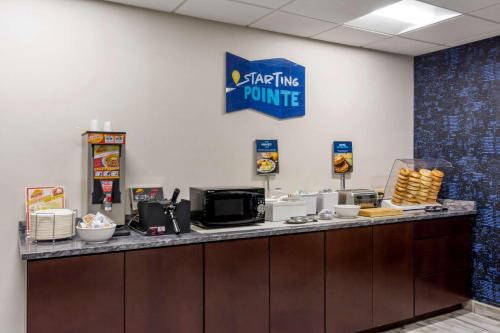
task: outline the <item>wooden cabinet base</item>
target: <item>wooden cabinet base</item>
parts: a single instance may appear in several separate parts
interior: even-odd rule
[[[412,318],[414,314],[413,277],[413,242],[412,227],[411,223],[399,223],[373,227],[374,256],[373,273],[373,322],[375,327]]]
[[[326,333],[349,333],[362,331],[372,327],[372,227],[363,227],[361,228],[345,229],[326,232]]]
[[[124,253],[106,254],[35,261],[28,262],[27,286],[28,305],[27,312],[27,333],[66,333],[70,332],[87,333],[124,333]]]
[[[229,241],[205,244],[205,333],[267,333],[269,329],[269,238],[260,238],[256,239]]]
[[[471,234],[460,234],[441,237],[422,239],[418,239],[414,241],[415,275],[431,275],[437,273],[442,273],[457,270],[463,270],[470,269],[471,263]]]
[[[125,333],[159,333],[170,332],[203,333],[203,245],[188,245],[146,250],[133,251],[125,253],[125,299],[127,304],[125,314]]]
[[[470,298],[471,244],[471,217],[458,217],[446,219],[437,219],[429,221],[420,221],[414,224],[415,280],[415,315],[421,315],[462,303]]]
[[[428,313],[465,302],[470,298],[470,271],[455,271],[424,277],[415,277],[415,315],[420,315]]]
[[[270,333],[324,333],[324,232],[274,237],[270,239]]]
[[[396,323],[407,322],[462,303],[470,297],[471,242],[470,217],[457,217],[314,232],[148,249],[54,259],[27,261],[27,333],[34,333],[246,333],[349,333],[380,330]]]

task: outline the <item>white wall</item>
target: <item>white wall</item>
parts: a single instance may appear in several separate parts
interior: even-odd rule
[[[0,5],[0,147],[1,155],[0,200],[3,216],[0,225],[0,246],[2,274],[0,281],[0,332],[23,332],[25,325],[25,266],[19,258],[17,246],[17,221],[23,218],[23,188],[28,185],[63,184],[67,190],[69,208],[80,208],[80,134],[93,118],[112,120],[115,128],[129,132],[127,151],[128,183],[165,183],[169,192],[175,186],[180,186],[185,196],[190,185],[264,184],[253,172],[253,143],[256,138],[278,138],[281,152],[281,172],[272,183],[290,190],[299,189],[315,190],[329,186],[338,189],[338,180],[331,177],[330,152],[332,139],[353,140],[355,152],[355,170],[347,186],[381,186],[395,158],[412,156],[413,116],[413,62],[411,58],[336,45],[106,3],[77,0],[1,0]],[[304,118],[280,121],[252,111],[224,114],[224,51],[230,51],[248,59],[285,57],[306,67],[306,114]]]

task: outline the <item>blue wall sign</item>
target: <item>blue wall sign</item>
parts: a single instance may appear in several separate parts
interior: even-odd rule
[[[257,173],[258,175],[267,174],[275,174],[279,172],[279,165],[278,144],[278,140],[274,139],[275,140],[256,140],[256,161]]]
[[[304,116],[305,112],[305,67],[281,58],[250,61],[230,53],[226,52],[226,112],[232,112],[250,108],[281,119]]]
[[[333,141],[333,170],[335,174],[340,174],[349,173],[353,171],[353,152],[352,141]]]

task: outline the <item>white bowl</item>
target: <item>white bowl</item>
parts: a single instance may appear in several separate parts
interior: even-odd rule
[[[99,228],[80,228],[78,225],[76,229],[78,235],[83,241],[88,242],[104,242],[108,240],[113,236],[116,226],[117,225],[113,225],[109,227]]]
[[[357,217],[360,209],[360,206],[356,205],[335,205],[334,207],[336,216],[338,217],[345,218],[353,218]]]

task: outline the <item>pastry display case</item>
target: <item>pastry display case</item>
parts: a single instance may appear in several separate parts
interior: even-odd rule
[[[404,210],[422,209],[428,206],[434,206],[439,205],[437,201],[443,181],[453,166],[451,163],[443,159],[397,159],[394,163],[389,176],[384,192],[384,197],[382,203],[382,207],[400,208]]]

